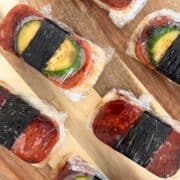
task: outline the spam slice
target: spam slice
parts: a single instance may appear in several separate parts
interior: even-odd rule
[[[180,167],[180,163],[179,152],[180,149],[179,142],[180,135],[179,122],[174,123],[174,121],[162,119],[152,113],[149,109],[149,105],[143,100],[139,100],[131,93],[126,91],[120,90],[122,91],[113,90],[103,97],[103,102],[99,106],[95,117],[92,123],[92,128],[94,133],[97,138],[115,150],[121,153],[138,164],[147,169],[151,172],[160,177],[166,178],[172,176],[176,174]]]
[[[161,9],[163,10],[156,11],[144,18],[132,35],[127,49],[127,54],[135,58],[141,62],[154,69],[161,73],[170,79],[178,84],[180,83],[179,64],[180,64],[179,53],[180,19],[180,15],[179,13],[169,9]]]
[[[61,27],[51,19],[47,18],[39,12],[33,8],[24,4],[20,4],[11,9],[0,25],[0,44],[4,49],[13,53],[21,58],[25,62],[40,72],[52,82],[57,86],[63,89],[65,94],[69,96],[73,101],[72,95],[77,96],[76,93],[80,97],[87,94],[92,87],[96,82],[104,67],[109,60],[104,50],[90,42],[80,37],[73,32],[69,32],[62,27]]]
[[[140,116],[140,117],[138,121],[137,125],[136,125],[130,129],[129,129],[128,133],[121,138],[116,146],[116,150],[122,153],[128,157],[142,166],[145,167],[148,165],[152,156],[160,147],[164,142],[165,140],[172,131],[172,128],[168,125],[162,122],[161,122],[159,118],[146,111]]]
[[[31,97],[28,98],[20,95],[13,94],[12,91],[14,91],[4,83],[0,81],[0,98],[1,102],[0,115],[0,144],[10,150],[20,158],[25,161],[33,164],[33,165],[41,167],[47,164],[53,153],[57,152],[61,147],[64,137],[64,127],[63,122],[66,117],[66,113],[59,113],[53,108],[49,106],[44,104],[38,99]]]

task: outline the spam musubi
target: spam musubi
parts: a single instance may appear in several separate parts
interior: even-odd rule
[[[180,14],[172,10],[167,9],[163,9],[158,11],[154,12],[143,19],[134,32],[131,37],[127,50],[127,54],[135,58],[141,62],[156,70],[178,84],[180,84]]]
[[[141,10],[144,6],[146,4],[147,0],[92,0],[96,3],[102,8],[108,11],[109,12],[109,16],[113,22],[117,27],[121,28],[127,24],[135,18],[136,16]]]
[[[92,125],[93,131],[96,137],[103,142],[124,155],[138,164],[147,169],[156,175],[162,177],[168,177],[172,176],[179,170],[180,166],[180,135],[179,122],[174,123],[174,120],[165,120],[158,117],[148,110],[144,109],[137,100],[135,100],[128,96],[122,91],[114,90],[110,92],[103,98],[103,102],[100,106]]]
[[[57,174],[58,175],[55,175],[53,179],[56,180],[108,180],[108,178],[102,173],[98,170],[93,167],[83,160],[78,156],[71,155],[67,160],[63,166],[64,167],[59,168]]]
[[[88,93],[93,86],[95,84],[105,65],[109,59],[107,56],[106,52],[99,47],[88,41],[80,37],[73,32],[66,30],[67,28],[62,27],[33,8],[29,6],[24,4],[20,4],[11,9],[0,25],[0,45],[6,50],[13,53],[18,56],[22,58],[26,63],[33,67],[44,75],[57,86],[65,90],[68,95],[69,90],[83,95]]]
[[[37,166],[42,166],[46,164],[51,157],[52,153],[56,152],[60,147],[62,143],[64,134],[64,127],[63,122],[66,117],[65,113],[58,112],[52,107],[43,103],[43,102],[36,98],[30,97],[22,97],[11,92],[14,91],[6,85],[4,82],[0,82],[0,144],[10,150],[20,158],[25,161],[33,164]]]

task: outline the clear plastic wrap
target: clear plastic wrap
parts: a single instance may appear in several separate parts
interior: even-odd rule
[[[85,39],[80,37],[74,33],[72,29],[65,24],[56,20],[57,19],[52,19],[51,13],[52,11],[51,6],[52,5],[48,4],[40,10],[44,13],[41,14],[33,8],[22,6],[17,6],[9,12],[6,18],[2,23],[0,30],[0,43],[3,48],[14,53],[19,56],[29,64],[38,70],[57,86],[60,87],[69,98],[74,101],[79,101],[89,93],[95,84],[97,80],[102,72],[106,64],[110,61],[113,54],[113,48],[101,48],[93,43]],[[23,51],[19,51],[16,36],[18,35],[18,39],[22,27],[26,26],[27,22],[23,19],[29,19],[30,16],[30,22],[37,19],[42,19],[43,22],[40,29],[36,32],[34,37]],[[49,41],[43,44],[39,43],[38,47],[34,48],[37,46],[39,38],[41,38],[43,43],[43,37],[41,31],[45,31],[43,28],[47,30],[52,26],[55,32],[50,31],[57,34],[58,31],[62,31],[64,38],[59,47],[55,47],[59,44],[57,42],[61,41],[63,37],[59,37],[59,39],[53,46],[53,51],[48,45]],[[71,42],[71,50],[74,54],[74,63],[64,69],[58,69],[59,64],[56,62],[60,55],[65,56],[65,47],[69,46]],[[18,27],[16,27],[15,31],[11,28],[16,26],[15,25],[11,25],[7,18],[9,18],[14,24],[18,22]],[[55,35],[48,34],[48,36],[52,36],[51,41],[55,41]],[[19,19],[16,17],[17,13],[21,13]],[[6,33],[7,29],[7,25],[10,30],[9,34]],[[15,49],[12,48],[14,42],[15,42],[16,42]],[[28,10],[23,13],[20,12],[25,9],[26,8]],[[9,38],[8,44],[4,41]],[[45,53],[47,48],[50,53]],[[35,61],[38,57],[39,62]],[[58,24],[60,28],[56,28]],[[41,52],[37,52],[40,48]],[[16,37],[14,41],[14,36]],[[63,47],[61,46],[63,43]],[[47,68],[52,67],[49,69]]]
[[[135,18],[135,17],[141,10],[144,6],[146,4],[147,0],[132,0],[132,1],[128,6],[123,9],[113,8],[102,2],[100,1],[102,0],[94,0],[99,6],[109,11],[109,16],[113,22],[117,27],[121,28],[127,24]]]
[[[98,79],[106,64],[111,60],[114,53],[114,49],[110,48],[102,48],[96,45],[90,41],[85,39],[81,37],[76,35],[79,38],[85,41],[91,46],[92,50],[92,56],[93,62],[92,66],[85,76],[81,83],[78,85],[72,88],[65,90],[63,90],[66,96],[67,96],[73,101],[77,102],[85,98],[85,97],[92,89]],[[50,4],[45,5],[47,6],[42,7],[41,12],[47,17],[51,19],[55,22],[62,28],[73,34],[74,34],[73,29],[68,26],[68,25],[53,18],[53,20],[51,15],[52,9]],[[61,80],[64,81],[69,77],[67,76],[72,74],[71,73],[62,78]]]
[[[137,57],[135,51],[135,44],[137,40],[137,39],[141,34],[145,26],[149,24],[150,20],[151,20],[159,16],[169,16],[169,17],[174,19],[176,21],[180,22],[180,18],[177,12],[174,11],[169,9],[161,9],[163,10],[159,10],[152,13],[146,16],[137,27],[134,31],[133,34],[132,34],[129,42],[128,45],[126,52],[129,55],[137,59]]]
[[[111,100],[118,99],[117,93],[122,95],[128,99],[134,104],[135,104],[143,109],[143,110],[151,112],[155,115],[159,117],[160,116],[161,120],[166,123],[170,125],[178,132],[180,132],[180,122],[178,120],[174,119],[168,115],[166,116],[162,116],[158,114],[154,112],[151,106],[151,102],[153,99],[153,97],[149,94],[142,94],[141,96],[137,97],[131,92],[123,89],[117,90],[118,89],[113,89],[103,97],[103,104]]]
[[[57,180],[61,179],[68,180],[74,179],[78,177],[88,177],[88,179],[94,179],[95,176],[98,179],[104,180],[108,180],[108,178],[101,172],[95,168],[90,165],[79,157],[80,156],[71,155],[68,159],[63,168],[58,172],[58,176]]]
[[[151,111],[150,103],[152,99],[152,96],[151,95],[143,94],[138,98],[131,92],[124,90],[119,90],[119,93],[125,96],[126,97],[128,97],[131,101],[145,110],[150,111]]]
[[[39,111],[43,118],[43,114],[44,115],[49,119],[56,129],[58,133],[58,140],[52,148],[50,152],[46,158],[40,162],[36,163],[32,163],[32,165],[39,167],[46,165],[53,155],[55,153],[60,149],[63,143],[66,133],[65,134],[64,122],[67,117],[67,114],[63,112],[58,112],[56,109],[45,102],[35,97],[32,97],[32,95],[22,94],[18,92],[10,87],[5,83],[1,81],[0,83],[0,87],[1,86],[7,89],[16,96],[21,98],[23,100],[28,104]],[[20,136],[25,136],[23,137],[27,136],[24,134],[25,130],[24,128],[24,131],[15,139],[18,140]],[[20,151],[23,152],[23,149]],[[16,142],[15,140],[14,144]],[[49,131],[47,134],[48,135]],[[4,103],[6,103],[5,101]],[[38,116],[39,118],[39,115]]]
[[[178,43],[179,42],[178,37],[173,40],[174,36],[170,37],[164,41],[164,42],[161,46],[161,50],[158,51],[159,53],[156,60],[154,58],[152,54],[152,51],[157,53],[155,50],[156,41],[160,43],[160,39],[163,39],[163,37],[168,38],[166,35],[172,30],[166,31],[166,29],[171,28],[171,29],[175,28],[180,29],[180,13],[170,9],[162,9],[154,12],[146,16],[140,23],[137,27],[132,34],[126,50],[126,53],[130,56],[134,58],[144,64],[150,68],[155,70],[162,75],[166,76],[169,79],[179,84],[178,60],[174,58],[175,59],[171,58],[176,57],[179,51],[178,49],[174,49],[173,48],[174,52],[173,56],[171,57],[170,55],[173,51],[171,53],[167,54],[170,50],[177,39]],[[159,36],[160,37],[156,36],[158,38],[153,40],[152,36],[154,32],[154,35],[157,29],[159,32]],[[165,64],[165,61],[162,65],[162,60],[163,62],[165,58],[167,62],[170,62]],[[174,63],[171,63],[170,59],[173,59]],[[163,33],[164,30],[164,35]],[[166,50],[164,49],[167,48]]]
[[[136,162],[158,176],[163,177],[170,177],[174,175],[176,176],[179,169],[179,147],[178,143],[180,136],[180,121],[174,120],[169,116],[163,117],[157,113],[155,113],[151,107],[151,100],[153,99],[150,95],[144,94],[138,98],[131,92],[124,90],[118,90],[114,89],[108,93],[104,96],[102,101],[99,105],[94,116],[91,126],[93,132],[96,137],[104,143],[108,145],[117,151],[123,154],[132,160]]]

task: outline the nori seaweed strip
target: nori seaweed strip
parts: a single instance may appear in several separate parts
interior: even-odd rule
[[[157,70],[166,75],[171,79],[179,84],[180,84],[180,35],[179,35],[168,50],[167,51],[161,60],[157,67]]]
[[[15,140],[23,131],[28,125],[34,117],[38,115],[40,112],[29,105],[24,101],[17,96],[11,95],[7,98],[5,105],[0,109],[0,144],[5,146],[5,147],[10,149],[13,144],[15,141]]]
[[[62,29],[54,23],[51,21],[47,19],[43,19],[42,22],[40,29],[38,31],[35,36],[21,56],[23,57],[23,58],[27,63],[35,68],[40,71],[44,68],[47,62],[52,56],[59,47],[62,42],[63,42],[65,38],[69,33]]]
[[[174,81],[178,83],[179,85],[180,83],[180,66],[176,69]]]
[[[123,137],[120,140],[115,148],[118,151],[122,153],[128,157],[132,160],[144,167],[146,167],[150,161],[151,156],[156,152],[165,140],[172,130],[172,128],[168,125],[160,121],[160,119],[150,113],[145,111],[141,116],[139,120],[137,125],[129,130],[129,132]]]

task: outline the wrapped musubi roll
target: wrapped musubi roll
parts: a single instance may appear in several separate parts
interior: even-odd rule
[[[40,100],[34,97],[16,95],[13,89],[3,82],[0,82],[0,145],[4,146],[15,154],[20,158],[25,161],[31,163],[36,166],[41,167],[47,164],[50,159],[52,158],[53,154],[57,152],[61,147],[62,143],[64,139],[64,121],[66,117],[66,114],[61,112],[57,112],[54,108],[46,104]]]
[[[66,157],[66,161],[64,165],[58,169],[56,175],[53,175],[53,180],[108,180],[108,178],[101,172],[95,168],[90,165],[78,156],[73,155]]]
[[[135,18],[136,16],[141,10],[144,6],[146,4],[147,0],[92,0],[95,2],[101,7],[106,10],[109,11],[109,16],[113,22],[117,27],[121,28],[127,24]]]
[[[65,90],[66,94],[70,96],[73,100],[73,92],[82,95],[86,95],[90,91],[100,75],[109,59],[109,57],[105,51],[96,45],[80,37],[73,32],[68,31],[66,27],[61,27],[56,23],[52,20],[46,17],[42,14],[33,8],[29,6],[24,4],[20,4],[11,9],[0,25],[0,45],[6,50],[13,53],[18,56],[22,58],[26,63],[33,67],[40,72],[56,85],[61,88]],[[77,97],[75,94],[75,98]]]
[[[180,124],[178,121],[161,119],[148,110],[144,108],[143,102],[138,101],[134,96],[128,96],[126,91],[121,91],[113,90],[106,95],[103,99],[95,118],[92,124],[93,131],[96,137],[103,142],[111,147],[115,150],[123,154],[143,167],[147,169],[156,175],[160,177],[168,177],[172,176],[176,174],[180,167],[180,158],[179,154],[180,150]]]
[[[143,19],[141,23],[139,24],[134,32],[131,37],[127,50],[127,54],[135,58],[139,61],[156,70],[178,84],[180,84],[180,13],[167,9],[164,9],[154,12]]]

